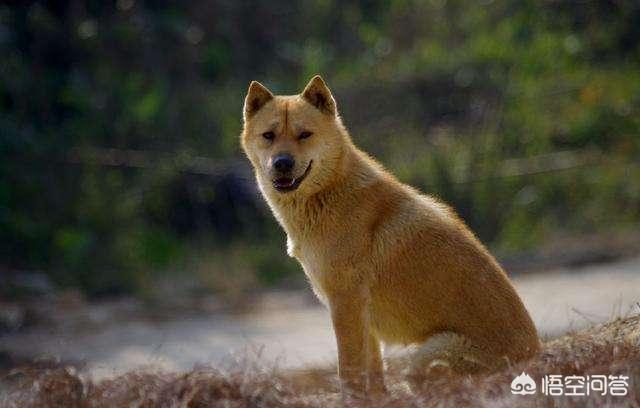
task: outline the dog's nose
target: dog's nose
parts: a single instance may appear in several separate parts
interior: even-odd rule
[[[288,172],[292,170],[295,164],[294,158],[289,154],[283,153],[285,154],[280,154],[274,158],[273,163],[274,168],[278,171],[283,173]]]

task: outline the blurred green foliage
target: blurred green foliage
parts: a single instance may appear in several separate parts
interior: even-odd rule
[[[117,0],[72,2],[30,1],[0,5],[0,269],[42,269],[61,285],[79,287],[91,295],[145,290],[156,275],[171,269],[222,292],[221,277],[247,285],[274,284],[298,270],[294,262],[284,257],[284,238],[253,186],[252,176],[238,146],[244,92],[250,80],[258,79],[279,93],[296,93],[314,73],[322,73],[333,89],[345,121],[357,143],[375,155],[404,180],[451,203],[485,242],[506,252],[537,246],[553,233],[589,233],[632,225],[640,220],[640,4],[636,1],[507,0],[483,1],[438,0],[263,2],[217,0],[173,2]],[[555,153],[569,151],[558,164]]]

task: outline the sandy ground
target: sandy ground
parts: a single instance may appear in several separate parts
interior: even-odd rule
[[[84,362],[83,374],[97,379],[106,378],[135,368],[154,367],[164,370],[186,370],[198,365],[215,365],[248,355],[257,357],[265,364],[276,364],[282,367],[295,367],[310,364],[328,364],[335,361],[335,343],[328,314],[321,306],[308,304],[303,294],[273,295],[280,298],[288,297],[287,301],[276,300],[277,307],[267,302],[255,312],[239,316],[223,315],[200,316],[160,321],[133,318],[91,326],[82,330],[61,326],[54,328],[34,328],[0,337],[0,349],[24,357],[41,357]],[[547,338],[622,316],[640,312],[640,257],[614,263],[582,267],[578,269],[559,269],[542,273],[516,276],[514,282],[534,320],[541,336]]]

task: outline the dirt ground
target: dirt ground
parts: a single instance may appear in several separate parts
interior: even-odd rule
[[[446,407],[450,406],[497,407],[640,407],[640,315],[617,319],[543,343],[541,352],[532,359],[493,373],[459,376],[441,366],[436,375],[427,377],[419,384],[409,385],[402,359],[388,359],[385,374],[386,393],[368,399],[341,393],[335,366],[308,366],[298,369],[283,369],[265,365],[249,356],[226,365],[197,367],[185,372],[161,372],[150,370],[133,370],[111,379],[96,381],[84,377],[71,365],[40,367],[31,365],[16,367],[0,377],[0,406],[5,407],[202,407],[214,406],[235,407],[332,407],[355,406],[380,407]]]
[[[168,371],[185,371],[201,365],[216,365],[252,354],[265,364],[288,368],[309,365],[328,365],[335,361],[335,344],[328,313],[305,293],[273,293],[266,296],[250,313],[199,315],[165,319],[152,319],[126,310],[131,306],[98,304],[89,306],[84,316],[91,324],[77,325],[70,321],[52,326],[39,326],[0,336],[0,350],[27,359],[42,358],[81,363],[80,375],[97,380],[113,377],[131,370],[150,367]],[[551,338],[620,316],[640,313],[640,256],[615,262],[571,269],[561,268],[533,274],[517,275],[514,282],[532,316],[542,337]],[[385,354],[393,354],[398,349],[386,349]],[[120,313],[114,313],[112,309],[120,307]]]

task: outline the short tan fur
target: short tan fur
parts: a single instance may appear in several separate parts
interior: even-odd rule
[[[316,75],[298,96],[275,96],[261,84],[252,81],[245,101],[242,146],[253,166],[259,187],[275,216],[286,232],[288,253],[300,262],[315,292],[330,311],[338,346],[339,373],[345,393],[357,396],[385,392],[380,343],[421,345],[407,367],[414,385],[418,385],[433,367],[440,365],[461,374],[492,370],[532,357],[540,348],[534,324],[504,271],[483,245],[448,206],[400,182],[377,162],[354,145],[338,114],[336,102],[323,80]],[[277,161],[283,154],[292,160],[283,174]]]

